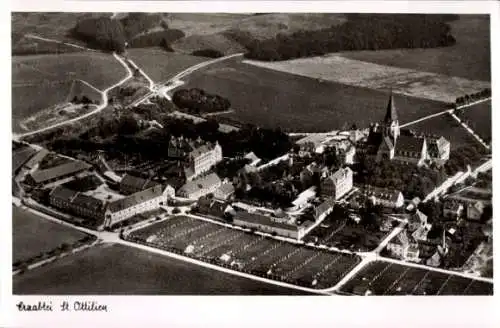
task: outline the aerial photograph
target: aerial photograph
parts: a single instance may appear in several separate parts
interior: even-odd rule
[[[11,12],[12,117],[12,291],[14,295],[326,295],[337,296],[428,295],[493,295],[492,160],[492,127],[490,20],[489,14],[249,13],[71,12]]]

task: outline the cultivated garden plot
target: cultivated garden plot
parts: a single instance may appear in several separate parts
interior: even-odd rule
[[[300,245],[295,245],[289,242],[281,241],[230,228],[185,216],[176,216],[131,233],[129,238],[156,247],[176,252],[188,256],[249,273],[256,274],[264,277],[315,288],[328,288],[333,286],[359,262],[360,258],[354,255],[326,252]]]
[[[340,291],[345,293],[359,295],[364,295],[368,292],[371,295],[468,295],[472,293],[476,295],[491,295],[493,292],[493,285],[488,283],[462,277],[429,270],[405,266],[387,262],[376,261],[368,264],[357,273],[354,277],[341,287]]]

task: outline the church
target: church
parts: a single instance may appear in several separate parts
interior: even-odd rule
[[[370,130],[367,142],[370,149],[371,154],[376,156],[376,162],[390,160],[420,166],[434,162],[439,165],[443,165],[448,160],[450,151],[450,142],[443,137],[423,136],[418,136],[408,130],[400,130],[397,109],[394,100],[394,95],[391,91],[384,119],[381,124],[372,124]]]

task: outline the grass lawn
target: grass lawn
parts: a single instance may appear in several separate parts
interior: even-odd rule
[[[274,128],[278,127],[290,131],[328,131],[334,129],[341,128],[346,124],[356,123],[359,127],[368,126],[370,122],[382,121],[388,99],[388,93],[330,82],[321,82],[315,79],[280,72],[242,63],[238,59],[214,65],[188,76],[187,84],[182,88],[199,87],[210,93],[218,94],[229,99],[235,112],[221,115],[247,123],[251,123],[266,127]],[[395,100],[399,110],[400,122],[406,122],[443,110],[443,104],[438,102],[399,95],[395,95]]]
[[[16,56],[12,58],[12,109],[13,127],[16,128],[14,123],[50,106],[54,105],[65,100],[69,93],[73,80],[81,79],[102,90],[110,86],[126,76],[126,69],[110,54],[86,52],[57,55],[42,55]]]
[[[305,293],[263,283],[205,268],[196,265],[136,249],[118,245],[105,244],[101,246],[94,247],[71,256],[66,257],[33,271],[29,271],[13,278],[13,294],[39,294],[88,295],[95,294],[102,295],[106,294],[119,295],[129,294],[136,295],[296,295]]]
[[[13,262],[15,262],[28,259],[46,251],[49,251],[64,243],[70,244],[86,236],[84,233],[47,220],[25,210],[13,206]]]
[[[482,138],[487,140],[491,140],[492,132],[492,107],[491,100],[486,102],[480,103],[470,107],[464,109],[463,114],[461,118],[466,120],[468,125]]]
[[[152,80],[158,83],[165,81],[191,66],[192,66],[210,59],[208,58],[168,52],[159,48],[135,48],[127,50],[128,55]]]
[[[452,29],[452,33],[458,42],[455,45],[450,47],[427,49],[412,49],[390,50],[362,51],[346,52],[341,55],[348,58],[375,63],[383,65],[413,69],[426,72],[430,72],[442,74],[450,76],[455,76],[473,80],[491,81],[490,38],[490,27],[488,15],[462,15],[458,21],[450,22]]]
[[[461,146],[469,144],[477,144],[478,142],[470,133],[448,114],[444,114],[439,116],[428,119],[406,127],[406,129],[411,129],[418,133],[422,133],[439,136],[443,136],[451,142],[451,150]]]

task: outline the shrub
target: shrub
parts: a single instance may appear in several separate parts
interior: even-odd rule
[[[195,56],[207,57],[212,58],[217,58],[222,57],[225,55],[223,53],[217,50],[213,49],[200,49],[202,50],[197,50],[192,52],[192,55]]]

